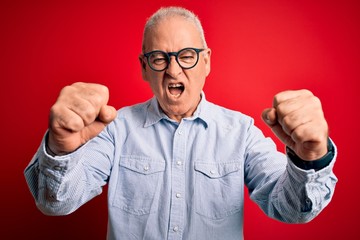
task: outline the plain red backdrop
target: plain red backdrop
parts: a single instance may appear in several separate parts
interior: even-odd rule
[[[358,1],[213,1],[163,1],[159,0],[145,1],[132,0],[126,3],[119,1],[16,1],[0,2],[0,46],[1,114],[0,123],[2,135],[1,148],[1,225],[0,239],[105,239],[107,223],[106,191],[71,215],[62,217],[50,217],[42,215],[37,209],[23,177],[23,171],[37,148],[47,127],[48,112],[62,87],[75,81],[98,82],[110,87],[110,103],[117,108],[147,100],[152,95],[147,83],[141,80],[140,68],[137,57],[140,52],[142,31],[146,18],[161,6],[180,5],[195,11],[202,21],[209,46],[212,50],[212,70],[205,87],[207,99],[229,108],[241,111],[251,116],[267,136],[274,136],[260,119],[261,110],[271,105],[273,95],[281,90],[307,88],[314,92],[322,101],[325,114],[330,126],[331,136],[338,146],[339,154],[335,172],[339,179],[332,202],[317,218],[308,224],[294,225],[284,224],[268,218],[247,197],[245,203],[245,236],[246,240],[257,239],[360,239],[359,223],[358,182],[360,164],[357,157],[359,126],[358,122],[359,101],[356,94],[359,90],[360,42],[360,5]],[[281,151],[285,147],[276,140]]]

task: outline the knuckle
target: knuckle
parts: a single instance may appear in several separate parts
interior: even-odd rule
[[[296,142],[301,142],[302,137],[303,139],[304,129],[301,127],[297,127],[297,128],[293,130],[291,134],[291,138]]]
[[[313,95],[312,100],[314,105],[321,108],[322,104],[321,105],[321,101],[318,97],[314,96]]]
[[[282,125],[283,125],[287,128],[288,128],[292,125],[293,121],[292,117],[288,115],[286,117],[285,115],[282,119]]]
[[[70,94],[74,92],[74,87],[72,86],[68,86],[70,85],[66,86],[61,89],[59,98],[60,98],[65,95],[65,96]]]
[[[86,91],[86,97],[94,106],[98,108],[107,103],[109,95],[109,91],[107,87],[103,85],[98,84],[94,84],[88,87]]]
[[[282,118],[286,115],[285,114],[287,107],[285,103],[278,103],[277,107],[276,105],[276,110],[279,117]]]
[[[98,107],[102,105],[104,103],[105,99],[104,95],[95,91],[93,91],[88,94],[91,96],[91,100],[90,101],[95,105],[93,106],[98,106]]]
[[[313,96],[313,93],[309,90],[307,89],[304,89],[300,90],[301,93],[308,96]]]
[[[101,104],[107,103],[109,96],[109,91],[108,87],[107,87],[103,85],[99,85],[99,98],[98,102],[99,100]]]
[[[75,117],[69,117],[71,118],[64,119],[63,123],[64,127],[65,128],[74,132],[80,131],[84,126],[84,124],[81,118],[79,117],[73,116]]]
[[[75,132],[80,130],[84,127],[84,123],[82,119],[77,115],[72,112],[62,112],[56,111],[56,109],[52,108],[52,116],[50,122],[50,126],[53,130],[58,128],[73,131]]]
[[[49,121],[50,126],[53,126],[56,121],[58,114],[59,116],[59,111],[60,111],[57,104],[55,104],[50,108]]]
[[[285,132],[289,135],[291,135],[295,128],[295,126],[293,120],[290,116],[286,116],[282,118],[281,123],[282,127],[284,131]]]
[[[77,88],[84,88],[86,85],[86,83],[82,82],[76,82],[72,84],[71,83],[70,87]]]
[[[98,112],[90,102],[83,100],[84,101],[79,101],[75,103],[73,109],[70,109],[73,111],[82,118],[83,122],[87,125],[94,121],[96,119]]]
[[[280,93],[279,93],[275,95],[273,99],[273,104],[274,106],[278,106],[281,101]]]
[[[83,117],[84,121],[86,124],[87,125],[91,123],[97,118],[98,112],[99,111],[97,111],[92,107],[87,108],[84,112],[84,116]]]
[[[99,91],[100,91],[104,94],[107,95],[109,92],[109,90],[107,86],[101,85],[99,83],[98,87]]]

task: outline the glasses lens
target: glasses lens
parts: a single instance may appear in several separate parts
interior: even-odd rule
[[[184,68],[191,68],[196,64],[198,60],[198,56],[197,52],[193,49],[182,49],[178,54],[178,61],[181,67]]]
[[[166,53],[159,51],[155,51],[157,52],[153,52],[148,58],[148,61],[150,65],[150,67],[156,70],[164,70],[167,66],[168,62],[168,58],[166,54]]]

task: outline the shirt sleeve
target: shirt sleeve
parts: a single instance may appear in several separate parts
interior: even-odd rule
[[[47,132],[38,150],[27,167],[24,172],[25,178],[38,208],[45,214],[50,215],[65,215],[71,213],[88,201],[102,192],[102,186],[106,184],[110,171],[111,165],[108,157],[104,154],[100,155],[95,151],[91,151],[92,146],[106,142],[101,137],[97,137],[70,154],[62,156],[57,156],[53,157],[46,152],[46,142]],[[107,143],[107,146],[103,146],[102,149],[109,148],[110,143]],[[92,162],[92,164],[87,163]]]
[[[331,162],[323,168],[316,171],[312,169],[305,170],[298,167],[293,162],[288,156],[276,151],[276,145],[268,138],[264,138],[258,129],[251,127],[249,132],[248,149],[247,154],[245,180],[249,190],[251,199],[258,204],[261,209],[269,216],[280,221],[291,223],[304,223],[310,221],[320,213],[328,204],[332,198],[337,180],[332,170],[337,156],[336,146],[334,145],[335,153]]]

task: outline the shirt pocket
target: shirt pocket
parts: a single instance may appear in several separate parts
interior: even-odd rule
[[[129,213],[136,215],[144,215],[156,212],[158,212],[160,191],[161,191],[163,175],[165,170],[165,161],[157,161],[150,158],[138,156],[120,156],[119,171],[115,195],[113,205]]]
[[[198,214],[211,219],[220,219],[236,213],[243,210],[243,180],[243,174],[241,170],[241,164],[237,162],[213,163],[195,162],[194,166],[195,172],[195,210]]]

